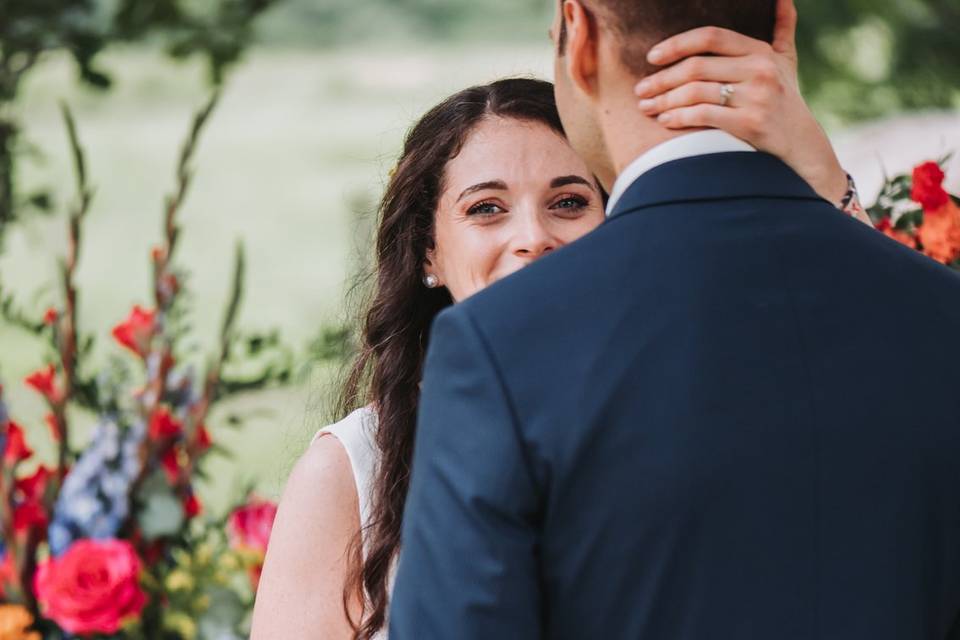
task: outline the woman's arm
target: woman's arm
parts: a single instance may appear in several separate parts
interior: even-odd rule
[[[345,449],[334,435],[319,438],[300,459],[289,477],[273,527],[255,604],[251,640],[324,638],[350,640],[353,634],[343,606],[344,587],[348,570],[352,568],[349,550],[360,527],[357,489]],[[361,606],[359,596],[352,604],[351,614],[356,620]]]
[[[666,127],[675,129],[709,127],[725,130],[758,148],[781,158],[809,183],[825,199],[868,224],[869,220],[859,203],[849,198],[850,184],[827,136],[808,108],[799,90],[795,37],[797,14],[792,0],[779,0],[773,45],[727,30],[710,27],[685,32],[662,42],[650,51],[649,62],[666,68],[640,81],[636,90],[642,111],[658,118]],[[725,105],[721,87],[728,84],[733,90]]]

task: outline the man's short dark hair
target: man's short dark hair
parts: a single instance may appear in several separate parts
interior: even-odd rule
[[[622,39],[622,60],[638,77],[654,71],[646,61],[646,56],[651,46],[664,39],[692,29],[707,26],[723,27],[766,42],[772,42],[776,16],[776,0],[579,0],[595,18],[605,23]],[[565,53],[567,35],[565,21],[561,18],[558,44],[561,54]]]

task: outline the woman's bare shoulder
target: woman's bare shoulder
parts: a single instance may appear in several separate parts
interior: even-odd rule
[[[350,568],[350,550],[360,529],[357,491],[349,458],[343,444],[331,434],[316,438],[298,460],[289,477],[278,510],[266,556],[254,613],[252,638],[315,638],[318,629],[339,630],[331,636],[348,638],[350,629],[343,611],[342,598],[346,577]]]

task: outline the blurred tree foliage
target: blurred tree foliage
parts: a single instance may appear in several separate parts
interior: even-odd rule
[[[23,80],[44,56],[56,52],[66,52],[75,60],[80,80],[92,86],[105,89],[110,87],[109,71],[97,65],[97,55],[116,43],[161,43],[172,57],[181,58],[198,55],[208,59],[211,83],[219,84],[226,69],[237,60],[252,38],[252,22],[276,0],[0,0],[0,243],[6,225],[20,212],[30,209],[48,210],[51,204],[46,193],[18,194],[16,190],[16,160],[25,148],[18,135],[18,124],[13,105]]]
[[[849,122],[909,109],[949,107],[956,104],[960,79],[960,0],[796,0],[800,16],[798,43],[801,55],[801,73],[806,94],[821,113],[829,113]],[[557,0],[284,0],[284,5],[262,22],[263,36],[267,42],[319,46],[363,45],[449,41],[489,42],[492,47],[509,40],[544,41]]]
[[[798,34],[801,73],[805,92],[816,105],[849,120],[858,120],[910,109],[957,107],[960,94],[960,0],[842,0],[830,2],[819,0],[797,0],[800,19]]]

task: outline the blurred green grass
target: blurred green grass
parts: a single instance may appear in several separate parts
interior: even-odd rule
[[[246,243],[249,272],[238,326],[245,329],[280,328],[293,346],[302,347],[324,326],[344,320],[343,297],[360,265],[370,262],[373,209],[406,130],[427,107],[460,88],[508,75],[549,76],[550,48],[544,45],[457,46],[321,51],[252,50],[230,78],[198,151],[192,190],[180,216],[183,232],[176,261],[193,273],[188,285],[194,297],[194,336],[199,347],[212,349],[228,291],[234,244],[239,239]],[[149,250],[159,240],[164,195],[172,189],[174,167],[193,112],[208,98],[204,67],[198,63],[174,64],[155,51],[131,48],[105,56],[104,65],[115,73],[116,89],[104,94],[78,87],[69,61],[52,57],[30,77],[19,104],[26,141],[37,148],[36,159],[21,164],[23,191],[49,186],[58,205],[52,218],[33,218],[10,231],[0,263],[0,278],[27,310],[38,314],[57,299],[56,266],[65,249],[65,208],[73,196],[74,181],[58,103],[66,100],[75,112],[96,195],[87,221],[79,271],[79,320],[84,331],[98,334],[97,359],[118,349],[108,338],[110,329],[136,303],[149,305]],[[235,460],[211,459],[212,482],[201,487],[201,497],[217,512],[250,480],[262,494],[277,498],[290,468],[316,429],[324,424],[334,370],[319,369],[301,386],[240,397],[223,407],[210,419],[214,436],[235,452]],[[43,363],[43,346],[13,329],[0,326],[0,372],[12,410],[44,459],[52,456],[40,403],[19,381]],[[237,432],[221,425],[226,411],[257,416]],[[79,416],[75,442],[83,443],[92,417]]]

